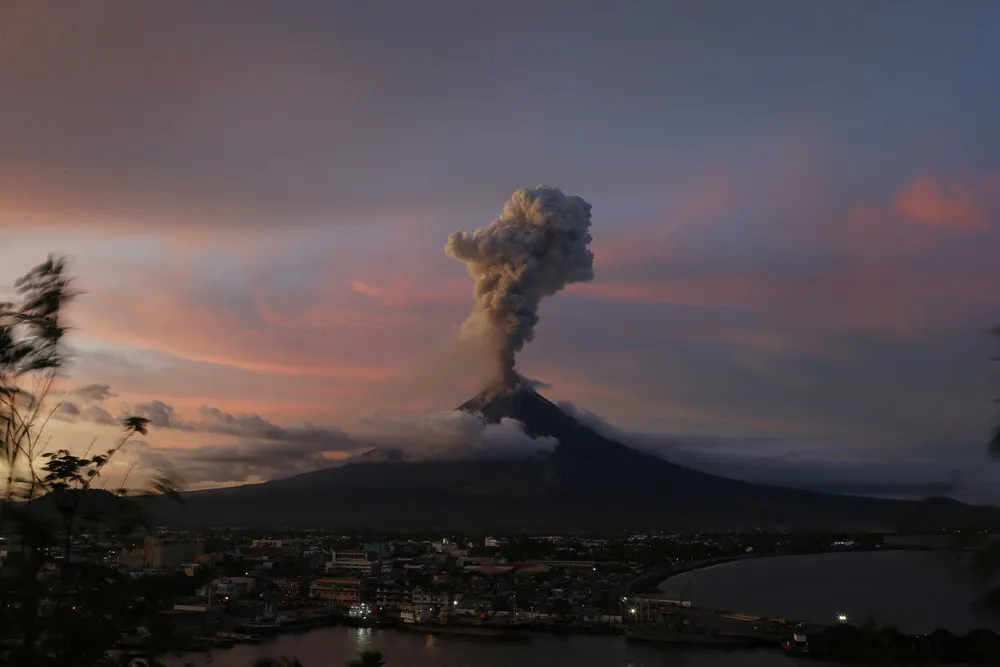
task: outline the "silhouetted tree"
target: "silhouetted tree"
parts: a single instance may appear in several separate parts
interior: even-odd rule
[[[44,429],[61,404],[50,408],[47,400],[66,359],[63,342],[67,330],[62,308],[78,296],[62,258],[51,257],[15,283],[16,302],[0,303],[0,479],[6,481],[0,501],[0,534],[8,538],[8,558],[0,584],[0,665],[43,667],[62,665],[86,667],[103,663],[129,611],[130,582],[118,572],[92,562],[73,563],[73,546],[85,546],[84,534],[134,530],[141,525],[141,515],[124,484],[114,491],[92,488],[106,466],[135,434],[145,434],[148,420],[137,416],[124,419],[122,440],[106,452],[90,455],[94,442],[82,457],[63,449],[48,452]],[[146,493],[176,495],[168,479],[157,479]]]

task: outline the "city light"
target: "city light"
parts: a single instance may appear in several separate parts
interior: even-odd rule
[[[842,623],[847,622],[848,618],[849,617],[845,614],[839,614],[837,618],[838,621]]]
[[[634,615],[637,614],[637,609],[635,608],[631,608],[630,611],[630,613]]]

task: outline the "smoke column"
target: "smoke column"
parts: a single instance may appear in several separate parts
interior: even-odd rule
[[[558,188],[539,186],[515,191],[499,217],[487,226],[472,233],[456,232],[449,236],[445,249],[449,256],[465,264],[469,273],[475,280],[475,308],[463,325],[463,334],[486,340],[495,352],[500,377],[506,383],[514,383],[514,356],[533,336],[541,299],[554,295],[570,283],[593,280],[593,252],[587,247],[591,240],[591,205],[579,196],[567,196]]]

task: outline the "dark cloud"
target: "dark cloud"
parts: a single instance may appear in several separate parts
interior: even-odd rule
[[[67,393],[84,402],[100,403],[117,396],[117,394],[113,393],[108,384],[88,384],[76,388]]]
[[[157,399],[126,407],[123,413],[149,418],[151,427],[194,433],[208,433],[235,436],[238,443],[177,448],[156,447],[145,443],[137,448],[135,461],[147,471],[162,470],[176,475],[188,484],[201,486],[273,479],[337,464],[325,455],[329,452],[356,453],[374,450],[398,450],[408,460],[441,460],[463,458],[517,458],[542,455],[555,447],[556,441],[550,438],[532,438],[525,434],[521,423],[506,419],[498,424],[486,424],[475,416],[459,411],[393,416],[374,414],[363,418],[364,432],[350,436],[339,428],[308,425],[291,428],[279,427],[257,414],[232,414],[211,406],[201,407],[198,420],[187,420],[180,416],[171,405]],[[89,415],[84,409],[81,420]]]
[[[58,406],[54,412],[53,417],[58,419],[78,417],[81,413],[79,406],[76,403],[68,401],[63,401]]]
[[[991,3],[968,9],[958,18],[931,4],[913,18],[895,3],[839,3],[819,15],[792,2],[730,15],[727,21],[706,14],[699,3],[640,3],[625,13],[606,3],[531,2],[515,0],[494,6],[456,1],[364,3],[222,1],[210,3],[68,3],[43,0],[5,0],[0,50],[1,172],[12,212],[43,209],[49,222],[125,219],[128,225],[182,224],[205,228],[215,225],[329,225],[340,216],[390,206],[402,211],[458,195],[496,197],[520,182],[570,173],[573,187],[597,197],[644,188],[658,192],[664,176],[690,167],[692,149],[720,153],[733,138],[718,128],[755,127],[752,143],[782,121],[773,110],[820,125],[842,118],[855,134],[885,130],[884,115],[867,111],[872,104],[909,121],[893,125],[895,133],[915,132],[914,125],[927,118],[959,135],[983,135],[981,118],[995,117],[997,102],[988,70],[966,66],[961,105],[932,85],[907,85],[912,71],[940,71],[941,63],[990,62],[995,49],[985,28],[996,23]],[[862,112],[826,103],[831,99],[868,101]],[[794,45],[794,58],[781,36],[807,32],[812,38]],[[843,59],[840,37],[850,33],[855,59]],[[942,25],[958,25],[965,39],[957,40]],[[664,126],[692,128],[682,135],[661,131]],[[819,67],[827,74],[814,82],[805,74]],[[555,35],[550,26],[564,25],[571,14],[571,28]],[[539,118],[573,118],[571,123],[543,123]],[[785,44],[787,48],[758,49],[760,43]],[[512,34],[518,35],[518,49],[506,48]],[[878,62],[878,68],[858,68],[858,62]]]
[[[80,415],[80,419],[86,421],[102,425],[120,425],[121,421],[114,418],[110,412],[98,405],[92,405],[84,407]]]
[[[244,442],[231,444],[173,448],[158,447],[145,443],[130,449],[132,458],[138,468],[149,473],[165,473],[190,486],[209,486],[261,481],[280,478],[325,467],[334,463],[323,454],[329,449],[329,443],[321,439],[311,440],[307,439],[300,442]]]
[[[924,452],[903,448],[894,449],[869,447],[866,451],[850,447],[818,446],[779,437],[743,437],[631,434],[623,440],[626,444],[673,462],[714,474],[758,483],[831,493],[909,499],[919,499],[931,496],[950,496],[966,502],[988,504],[998,501],[996,489],[1000,481],[1000,466],[986,466],[984,446],[973,444],[963,448],[952,448],[957,454],[945,463],[934,458],[933,447]]]
[[[94,404],[81,406],[73,401],[63,401],[57,406],[52,415],[53,419],[72,423],[81,422],[88,422],[100,425],[118,425],[122,422],[114,418],[111,413],[101,406]]]
[[[245,439],[284,442],[307,442],[326,445],[329,451],[349,441],[345,433],[337,428],[318,427],[309,425],[295,428],[283,428],[254,413],[246,414],[231,414],[212,406],[204,406],[199,410],[200,420],[188,420],[180,416],[172,405],[158,399],[154,399],[143,403],[124,405],[122,415],[133,415],[150,419],[150,427],[185,431],[229,435]]]
[[[127,404],[123,406],[122,414],[125,415],[142,417],[149,420],[149,425],[154,428],[162,428],[187,431],[195,431],[199,430],[196,424],[185,420],[177,414],[172,406],[160,400],[154,399],[146,402],[135,404]]]

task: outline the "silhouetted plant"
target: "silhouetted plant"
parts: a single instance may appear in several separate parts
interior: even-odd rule
[[[72,563],[74,546],[86,547],[84,533],[107,534],[117,531],[130,532],[142,526],[141,514],[124,485],[113,492],[92,488],[108,464],[135,434],[147,434],[148,419],[129,416],[123,423],[124,433],[118,444],[101,454],[77,456],[67,449],[48,451],[44,431],[60,404],[48,409],[48,397],[66,359],[62,343],[68,330],[63,319],[63,307],[79,295],[67,273],[65,259],[51,257],[15,283],[16,302],[0,303],[0,464],[5,485],[0,503],[0,536],[18,538],[20,545],[7,544],[8,558],[0,582],[0,665],[35,667],[62,665],[86,666],[104,663],[130,610],[132,582],[117,571],[92,563]],[[139,495],[176,494],[169,480],[160,479]]]

